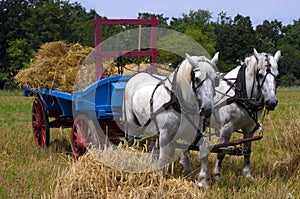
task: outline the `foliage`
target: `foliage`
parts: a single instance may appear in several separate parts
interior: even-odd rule
[[[277,42],[278,44],[279,39],[283,37],[282,32],[282,23],[276,20],[270,22],[266,20],[262,23],[263,24],[257,26],[256,29],[256,43],[257,41],[256,48],[259,50],[265,52],[276,52]]]
[[[12,79],[19,69],[26,67],[29,63],[33,52],[39,48],[41,44],[52,41],[63,40],[69,43],[74,43],[78,42],[84,45],[93,45],[93,27],[90,21],[97,13],[93,10],[87,13],[81,5],[77,3],[71,4],[67,1],[53,0],[46,1],[34,0],[5,0],[0,2],[0,39],[1,43],[0,60],[0,73],[8,74],[8,78]],[[8,81],[1,77],[0,83],[6,81]]]
[[[286,75],[290,74],[291,73],[297,78],[295,79],[300,79],[300,18],[298,21],[294,21],[294,24],[290,25],[287,26],[282,29],[284,35],[278,42],[278,48],[282,50],[283,57],[282,58],[280,62],[280,64],[281,74]]]
[[[17,39],[15,40],[10,42],[7,50],[8,56],[10,59],[10,66],[11,66],[9,71],[12,73],[18,72],[20,69],[25,68],[27,67],[29,63],[33,52],[29,45],[28,41],[25,39]]]
[[[297,79],[294,75],[293,73],[289,73],[285,75],[283,75],[280,79],[280,85],[286,87],[288,87],[296,85]]]
[[[170,28],[176,31],[182,32],[196,41],[211,55],[215,53],[215,44],[216,46],[215,38],[216,38],[213,27],[211,26],[211,22],[209,21],[213,18],[212,17],[211,13],[207,10],[202,10],[200,9],[196,11],[191,10],[188,14],[184,14],[183,13],[182,18],[175,18],[173,17],[171,22],[170,23]]]
[[[253,52],[253,48],[255,47],[255,32],[253,29],[252,23],[249,17],[244,17],[238,14],[232,19],[228,17],[226,13],[220,13],[218,17],[218,21],[214,24],[215,28],[216,40],[216,51],[220,51],[220,59],[225,63],[225,67],[224,67],[219,70],[224,70],[226,71],[230,70],[237,60],[243,60],[244,57],[251,52]]]
[[[225,72],[236,66],[236,60],[242,59],[248,54],[253,52],[254,47],[260,52],[274,53],[280,49],[283,56],[280,61],[279,66],[280,72],[283,76],[292,73],[298,81],[300,78],[300,19],[294,21],[293,24],[283,25],[281,21],[275,20],[271,21],[265,20],[254,28],[249,16],[243,16],[239,14],[233,17],[229,16],[224,12],[219,13],[217,20],[213,22],[211,13],[207,10],[197,9],[199,10],[191,10],[187,13],[183,13],[181,17],[169,19],[162,14],[150,13],[138,13],[137,19],[148,19],[151,15],[155,15],[160,21],[158,27],[162,28],[166,28],[183,33],[198,42],[211,56],[216,52],[220,52],[218,66],[220,70]],[[70,43],[79,43],[84,46],[93,46],[94,33],[94,29],[91,21],[97,14],[95,10],[86,11],[84,7],[78,3],[71,3],[66,0],[2,0],[0,3],[0,89],[3,89],[4,82],[11,81],[14,75],[22,68],[26,67],[29,63],[33,53],[44,43],[61,40]],[[102,30],[103,40],[126,30],[139,28],[138,26],[126,25],[117,25],[113,26],[104,26]],[[177,63],[182,59],[177,55],[172,55],[172,53],[161,49],[160,61]],[[129,60],[123,62],[140,62],[147,61],[147,58],[133,58]],[[143,32],[144,38],[144,42],[148,42],[147,33]],[[125,46],[131,41],[123,41]],[[176,37],[172,43],[176,44]],[[163,35],[157,35],[161,39]]]

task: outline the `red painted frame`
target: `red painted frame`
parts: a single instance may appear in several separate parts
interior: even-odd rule
[[[151,64],[147,71],[152,72],[156,72],[156,68],[153,64],[157,63],[157,58],[160,54],[157,49],[156,36],[156,27],[159,23],[159,20],[154,16],[152,16],[148,19],[106,19],[99,16],[97,16],[91,21],[95,28],[94,31],[94,43],[97,51],[96,54],[96,76],[97,80],[105,78],[107,74],[105,69],[102,66],[102,57],[118,57],[121,55],[126,57],[139,56],[149,56]],[[127,52],[121,51],[102,51],[102,45],[101,47],[102,39],[102,25],[146,25],[150,26],[150,50],[136,51]]]

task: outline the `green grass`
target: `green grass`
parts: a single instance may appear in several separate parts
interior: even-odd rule
[[[50,147],[43,151],[34,144],[31,128],[31,106],[34,98],[29,97],[23,97],[21,92],[8,92],[2,91],[0,94],[0,132],[1,136],[0,143],[1,148],[0,153],[0,198],[40,198],[51,193],[55,184],[58,173],[69,165],[72,160],[69,139],[71,129],[51,129],[51,133]],[[223,163],[222,176],[222,182],[216,182],[210,179],[211,188],[207,190],[199,190],[204,198],[300,198],[300,174],[299,167],[296,169],[274,168],[276,161],[283,161],[289,152],[279,144],[283,133],[288,126],[300,116],[300,89],[296,88],[288,89],[279,87],[278,94],[279,103],[275,111],[269,113],[266,117],[263,125],[264,129],[264,138],[260,141],[253,142],[253,149],[251,167],[254,178],[253,180],[247,179],[242,176],[243,157],[226,156]],[[197,154],[192,153],[192,158],[194,171],[192,175],[198,172],[200,166]],[[209,171],[211,172],[215,159],[215,154],[210,154],[209,163]],[[180,173],[178,164],[175,168]]]
[[[58,169],[65,166],[69,157],[69,151],[57,150],[53,147],[53,141],[51,147],[44,151],[38,148],[33,141],[33,136],[31,130],[31,106],[34,98],[27,98],[22,96],[22,93],[18,92],[0,92],[0,131],[1,135],[0,144],[1,148],[0,153],[0,161],[1,165],[0,178],[0,198],[39,198],[44,192],[48,192],[56,177]],[[63,133],[67,135],[63,135],[56,129],[51,134],[54,140],[55,139],[65,140],[65,136],[68,136],[68,131]]]

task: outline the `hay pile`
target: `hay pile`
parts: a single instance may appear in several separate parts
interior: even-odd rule
[[[44,88],[70,92],[74,90],[82,90],[96,81],[94,52],[92,47],[84,47],[79,44],[67,44],[62,41],[44,43],[39,50],[35,54],[29,68],[23,69],[15,76],[15,82],[22,86],[28,86],[32,88]],[[113,58],[103,58],[102,61],[103,66],[107,71],[109,76],[118,75],[118,69]],[[123,69],[123,74],[134,74],[139,71],[143,71],[151,65],[149,64],[142,64],[139,66],[135,64],[128,64]],[[163,74],[170,73],[165,70],[158,69],[158,73]]]
[[[92,52],[93,48],[89,47],[84,47],[79,44],[67,44],[62,41],[57,41],[43,44],[39,50],[35,54],[33,60],[30,65],[30,67],[22,70],[15,76],[15,81],[22,86],[29,86],[32,88],[38,88],[45,87],[43,88],[54,89],[64,91],[72,91],[79,67],[89,54]]]
[[[134,160],[132,153],[121,152],[118,150],[106,150],[97,155],[103,156],[100,159],[90,153],[85,154],[78,162],[72,163],[68,168],[59,174],[56,186],[54,192],[49,198],[127,198],[199,198],[201,193],[195,183],[182,179],[167,179],[163,177],[159,171],[155,171],[135,173],[115,169],[114,166],[108,166],[106,163],[110,162],[111,165],[119,164],[119,162],[123,162],[120,164],[132,164],[132,161],[125,161],[129,159]],[[131,168],[136,167],[140,165],[137,161]],[[147,161],[146,159],[140,160],[140,162]],[[103,159],[105,163],[102,162]]]

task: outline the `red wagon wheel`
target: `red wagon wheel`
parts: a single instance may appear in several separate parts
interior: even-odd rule
[[[76,160],[87,151],[87,149],[91,147],[95,144],[97,140],[96,135],[96,129],[93,121],[86,116],[86,115],[83,114],[76,117],[73,124],[71,138],[71,146],[74,158]]]
[[[32,127],[34,139],[37,145],[44,149],[48,146],[49,146],[50,138],[49,121],[47,113],[44,109],[43,104],[40,98],[36,97],[34,100],[32,108]]]

